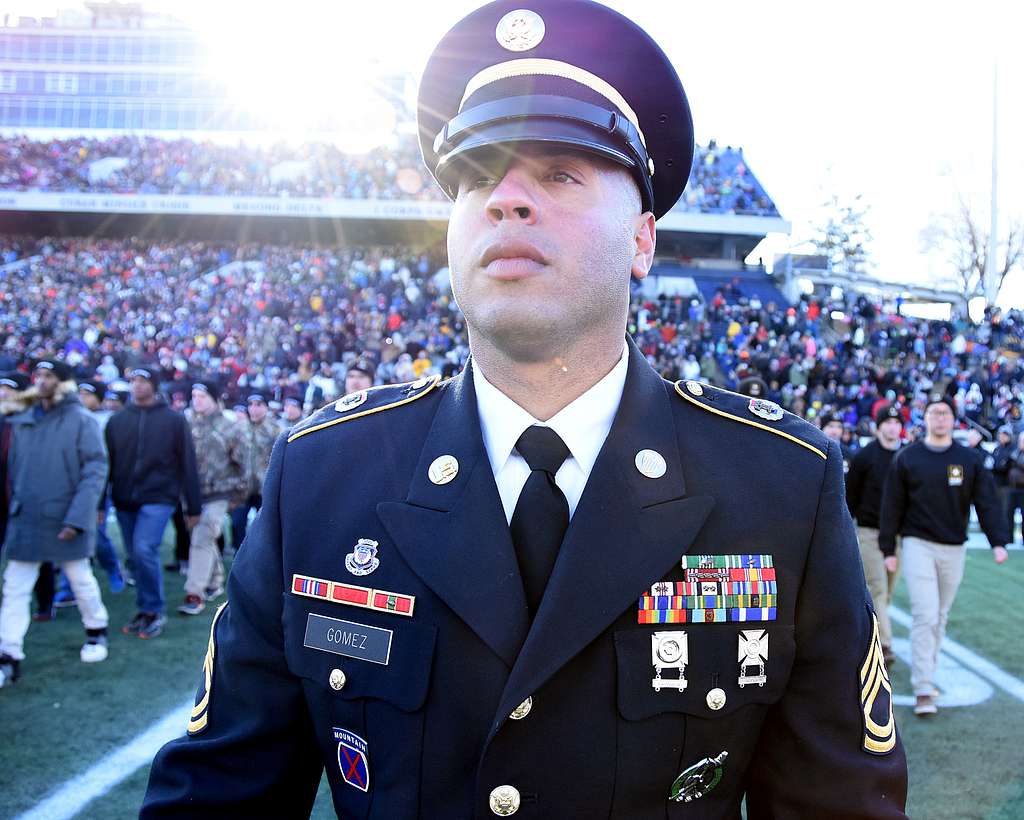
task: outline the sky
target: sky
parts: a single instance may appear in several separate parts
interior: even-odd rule
[[[860,194],[868,206],[875,271],[882,279],[939,283],[952,273],[937,255],[922,253],[920,234],[932,218],[955,208],[958,191],[972,201],[981,223],[988,226],[993,126],[993,74],[998,65],[998,186],[1002,236],[1011,220],[1024,221],[1024,51],[1019,44],[1024,21],[1024,4],[976,0],[970,3],[866,0],[862,2],[735,2],[697,3],[686,0],[604,0],[645,28],[662,46],[677,69],[692,106],[697,141],[742,146],[748,163],[793,227],[792,237],[772,237],[767,253],[780,252],[811,235],[826,216],[822,204],[835,194],[844,202]],[[368,3],[297,0],[271,5],[238,0],[147,0],[146,8],[167,10],[224,44],[221,65],[241,91],[266,89],[276,77],[284,88],[305,87],[311,99],[343,101],[357,92],[367,64],[419,74],[437,40],[464,14],[481,4],[472,0],[378,0]],[[40,15],[75,4],[35,0],[8,1],[6,11]],[[1008,279],[999,303],[1024,307],[1024,273]]]

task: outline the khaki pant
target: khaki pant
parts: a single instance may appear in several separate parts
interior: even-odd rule
[[[0,651],[17,660],[24,660],[23,642],[30,623],[30,598],[40,570],[40,563],[15,560],[10,560],[4,572],[3,581],[3,599],[0,608]],[[69,582],[85,629],[99,629],[108,627],[108,613],[102,601],[99,587],[94,575],[88,558],[59,563]]]
[[[911,601],[912,621],[911,634],[912,670],[911,681],[915,695],[931,694],[939,649],[944,635],[949,613],[964,573],[966,546],[941,544],[906,535],[902,543],[902,566]]]
[[[228,507],[227,499],[213,501],[203,504],[199,521],[192,531],[189,553],[188,572],[184,588],[187,595],[196,595],[202,598],[207,589],[222,587],[224,580],[224,572],[223,563],[217,547],[217,540],[223,530],[223,523]]]
[[[861,557],[867,585],[872,599],[878,622],[880,643],[885,648],[892,648],[892,631],[888,610],[891,603],[893,591],[899,574],[886,571],[884,563],[884,556],[880,549],[878,540],[879,530],[874,528],[858,526],[857,530]],[[899,540],[897,540],[897,557],[900,552]]]

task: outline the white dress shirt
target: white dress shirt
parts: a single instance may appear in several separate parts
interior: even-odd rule
[[[555,476],[555,482],[566,497],[571,518],[579,502],[594,464],[610,430],[621,399],[627,374],[628,348],[624,348],[621,358],[607,375],[546,422],[539,421],[490,383],[474,360],[471,364],[483,439],[507,520],[510,524],[519,495],[531,472],[527,462],[514,448],[521,434],[531,425],[550,426],[562,439],[570,453]]]

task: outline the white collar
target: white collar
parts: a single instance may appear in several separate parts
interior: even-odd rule
[[[505,465],[522,433],[532,425],[550,426],[561,437],[585,476],[589,476],[614,420],[623,393],[628,367],[628,346],[624,346],[622,356],[608,374],[546,422],[539,421],[488,381],[477,363],[473,360],[475,389],[483,439],[494,474],[498,474]]]

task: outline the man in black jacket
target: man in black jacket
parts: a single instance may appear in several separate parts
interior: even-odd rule
[[[879,547],[879,522],[883,488],[892,460],[899,448],[903,422],[899,405],[889,403],[878,406],[874,419],[876,425],[875,440],[854,455],[846,480],[847,505],[857,524],[860,551],[866,579],[878,620],[880,641],[886,663],[890,664],[893,658],[891,625],[888,610],[897,574],[886,569],[883,555]]]
[[[195,455],[187,420],[171,409],[157,392],[157,373],[145,368],[139,368],[131,372],[132,404],[113,416],[108,423],[105,433],[109,453],[112,494],[126,550],[131,558],[136,584],[138,613],[121,631],[145,639],[158,637],[166,623],[160,549],[167,523],[180,497],[184,495],[189,527],[194,526],[200,515],[201,499]]]
[[[933,677],[949,612],[963,576],[969,512],[973,502],[997,564],[1007,561],[1005,522],[992,475],[976,452],[953,441],[952,432],[956,417],[953,400],[935,393],[925,409],[926,438],[907,447],[894,458],[883,492],[879,539],[887,570],[895,572],[899,563],[895,553],[895,536],[902,535],[902,563],[910,597],[913,620],[911,629],[912,683],[916,697],[915,715],[934,715],[936,711]]]

